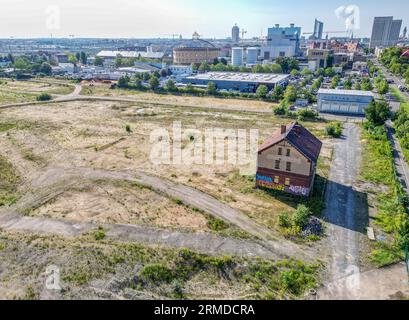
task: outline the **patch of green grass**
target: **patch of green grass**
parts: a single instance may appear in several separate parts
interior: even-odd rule
[[[22,155],[23,159],[36,163],[37,165],[41,165],[45,163],[45,159],[43,157],[36,154],[31,150],[25,149],[24,151],[23,149]]]
[[[407,112],[409,112],[409,102],[406,98],[399,90],[400,89],[394,88],[396,87],[391,87],[392,95],[401,103],[401,107]]]
[[[94,239],[98,241],[101,240],[105,239],[106,235],[106,232],[104,228],[102,227],[98,227],[98,229],[93,232],[93,235]]]
[[[18,197],[17,192],[17,187],[19,183],[19,178],[15,169],[10,162],[7,161],[4,157],[0,156],[0,207],[6,205],[11,205],[16,202]]]
[[[394,169],[392,152],[389,140],[387,138],[385,128],[380,128],[381,132],[377,133],[368,132],[364,127],[363,134],[364,141],[362,144],[363,146],[361,171],[360,175],[363,180],[373,183],[391,186],[394,184]]]
[[[228,229],[230,226],[229,224],[222,220],[211,216],[207,216],[207,225],[209,229],[213,231],[218,232]]]

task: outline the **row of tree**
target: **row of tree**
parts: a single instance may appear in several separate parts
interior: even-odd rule
[[[381,56],[379,60],[383,65],[387,67],[389,71],[396,75],[402,76],[405,80],[409,86],[409,58],[402,56],[403,52],[403,48],[393,48],[385,49]]]

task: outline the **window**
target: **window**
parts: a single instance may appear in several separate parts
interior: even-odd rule
[[[291,150],[289,149],[287,149],[287,152],[286,156],[289,157],[291,156]]]
[[[279,176],[275,176],[274,181],[274,183],[279,184],[280,182],[280,177]]]
[[[275,169],[278,169],[279,171],[280,167],[280,160],[276,160],[275,163]]]
[[[282,148],[279,148],[278,151],[278,155],[280,155],[281,157],[282,153]]]
[[[290,186],[290,181],[291,183],[290,178],[286,178],[285,180],[285,184],[286,186]]]
[[[291,167],[292,163],[291,162],[287,162],[286,165],[286,171],[291,171]]]

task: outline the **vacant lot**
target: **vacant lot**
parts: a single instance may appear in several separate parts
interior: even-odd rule
[[[41,93],[48,93],[54,95],[64,95],[69,93],[73,91],[73,86],[69,84],[63,83],[53,82],[55,83],[49,82],[49,84],[46,80],[37,81],[18,81],[10,79],[0,78],[0,104],[6,104],[26,102],[35,101],[37,96]]]
[[[10,128],[0,140],[0,145],[4,153],[27,180],[31,180],[41,175],[42,168],[49,166],[62,168],[79,167],[90,167],[96,169],[142,171],[194,187],[242,211],[255,220],[272,229],[276,228],[277,218],[280,213],[292,213],[299,202],[287,197],[275,197],[261,191],[254,190],[254,171],[244,176],[240,174],[241,167],[235,164],[204,165],[200,164],[156,164],[150,160],[153,142],[150,137],[154,130],[163,129],[168,130],[170,138],[173,139],[173,128],[175,121],[181,123],[183,135],[182,150],[188,150],[194,143],[188,131],[194,129],[204,132],[209,128],[259,130],[260,143],[275,131],[281,123],[292,121],[279,119],[272,116],[234,112],[218,112],[193,108],[173,106],[160,106],[144,103],[126,104],[107,102],[72,102],[44,106],[38,105],[6,110],[1,113],[1,122]],[[190,228],[194,230],[206,231],[206,220],[198,213],[174,204],[171,200],[153,196],[153,192],[148,190],[136,190],[131,186],[94,185],[80,186],[61,195],[51,203],[30,213],[36,215],[90,221],[117,223],[146,223],[156,226]],[[303,123],[319,136],[323,136],[325,123]],[[325,169],[331,156],[329,148],[324,148],[320,175],[325,176]]]
[[[251,110],[272,110],[275,104],[270,102],[266,102],[254,100],[238,99],[230,99],[210,97],[196,97],[188,95],[160,94],[133,90],[117,89],[110,89],[108,85],[98,84],[92,87],[86,85],[85,83],[81,94],[86,95],[90,95],[110,97],[125,97],[135,99],[146,102],[164,104],[192,106],[199,106],[205,108],[209,107],[220,108],[239,108]]]

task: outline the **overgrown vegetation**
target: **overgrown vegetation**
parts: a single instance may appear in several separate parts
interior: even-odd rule
[[[40,93],[42,94],[38,95],[36,99],[38,100],[36,101],[49,101],[53,98],[52,97],[50,94],[46,93]]]
[[[372,124],[367,122],[364,126],[364,156],[361,174],[364,180],[373,183],[385,185],[389,187],[389,192],[378,193],[376,197],[376,205],[378,213],[374,219],[376,225],[380,227],[385,233],[389,235],[389,241],[377,242],[374,249],[370,255],[370,260],[379,267],[403,260],[403,251],[406,244],[409,240],[409,222],[406,207],[408,203],[407,196],[404,192],[397,176],[394,165],[392,149],[386,133],[386,129],[382,126],[377,127]]]
[[[325,134],[330,137],[335,138],[340,138],[342,135],[342,123],[340,122],[332,122],[328,124],[325,129]]]
[[[224,256],[211,256],[197,253],[187,249],[169,249],[105,240],[97,241],[89,236],[76,239],[68,239],[57,237],[17,234],[0,231],[0,242],[6,244],[2,254],[3,262],[18,264],[29,257],[44,256],[48,260],[40,264],[27,264],[22,272],[33,276],[25,277],[24,285],[33,287],[29,291],[33,299],[40,288],[36,286],[37,275],[44,272],[44,266],[58,259],[61,272],[61,286],[66,289],[62,294],[71,294],[70,288],[87,287],[91,281],[98,279],[101,283],[115,283],[114,294],[139,294],[144,293],[158,298],[181,299],[213,298],[217,291],[225,298],[232,297],[238,299],[295,299],[302,296],[305,292],[318,286],[320,265],[316,264],[307,265],[298,261],[289,260],[275,261],[263,258],[243,258]],[[198,289],[197,282],[206,281],[206,287]],[[107,286],[104,291],[105,295],[111,287]],[[112,278],[119,281],[112,282]]]
[[[2,206],[14,204],[17,201],[18,197],[17,187],[19,182],[19,178],[17,174],[15,169],[10,162],[8,162],[5,158],[0,155],[0,207]]]

